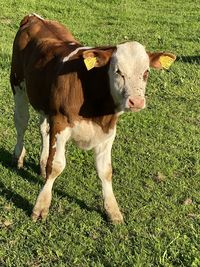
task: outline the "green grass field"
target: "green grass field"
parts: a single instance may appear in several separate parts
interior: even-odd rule
[[[46,0],[17,0],[0,1],[1,12],[0,17],[0,266],[12,267],[67,266],[84,267],[91,266],[100,267],[105,266],[151,267],[159,266],[168,267],[175,266],[200,267],[200,126],[200,32],[199,1],[126,0],[88,0],[58,1]],[[33,223],[29,217],[39,191],[44,183],[43,178],[38,175],[39,167],[40,137],[38,126],[38,115],[32,110],[25,143],[27,151],[27,155],[24,169],[19,171],[11,166],[12,153],[15,143],[15,132],[13,120],[13,101],[9,81],[9,74],[12,43],[21,19],[32,11],[46,18],[57,20],[68,26],[77,38],[85,45],[115,44],[128,40],[136,40],[145,45],[148,51],[159,51],[164,50],[175,53],[178,57],[169,71],[151,71],[147,89],[148,107],[139,113],[122,115],[117,128],[118,133],[113,148],[113,163],[114,173],[113,182],[114,190],[125,219],[125,224],[114,226],[106,221],[102,206],[101,185],[95,171],[92,152],[84,152],[69,143],[67,155],[67,167],[54,185],[52,206],[46,222]]]

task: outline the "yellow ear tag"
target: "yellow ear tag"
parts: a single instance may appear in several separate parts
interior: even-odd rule
[[[87,57],[89,58],[85,58],[84,61],[86,67],[88,71],[95,67],[95,65],[97,61],[96,57]]]
[[[163,56],[165,55],[161,56],[159,60],[162,67],[166,69],[170,69],[169,68],[174,61],[175,59],[172,58],[168,56]]]

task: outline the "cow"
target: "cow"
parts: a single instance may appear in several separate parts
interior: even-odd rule
[[[65,151],[65,143],[71,139],[79,148],[86,150],[94,149],[94,153],[97,172],[102,184],[103,197],[105,211],[109,220],[114,223],[123,223],[123,217],[113,192],[112,183],[111,149],[116,133],[116,124],[120,115],[126,111],[136,112],[145,108],[146,104],[145,95],[145,89],[150,67],[163,70],[163,63],[166,59],[174,61],[176,57],[173,53],[159,52],[151,53],[146,51],[144,46],[138,42],[131,41],[112,46],[86,47],[76,40],[69,30],[59,23],[54,21],[44,19],[36,14],[32,14],[24,17],[21,22],[13,44],[10,80],[15,104],[14,119],[17,135],[17,141],[14,149],[13,158],[18,168],[22,168],[25,154],[24,141],[24,135],[28,124],[29,114],[29,102],[40,115],[40,127],[42,142],[40,161],[41,174],[46,179],[43,188],[39,194],[32,212],[32,219],[36,221],[47,217],[52,197],[52,189],[54,181],[62,172],[66,166]]]

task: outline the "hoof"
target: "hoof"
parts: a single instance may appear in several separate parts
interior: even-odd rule
[[[34,209],[32,213],[31,217],[34,222],[36,222],[40,219],[43,221],[45,221],[48,215],[48,213],[49,209],[45,208],[41,209]]]
[[[108,220],[109,221],[114,224],[120,224],[124,223],[124,220],[122,214],[119,212],[115,212],[117,213],[108,214],[107,212],[107,216]]]
[[[104,202],[104,205],[107,216],[109,221],[113,223],[114,224],[120,224],[124,222],[123,217],[121,213],[116,200],[114,196],[113,198],[111,198]]]
[[[12,165],[17,166],[18,169],[22,169],[23,167],[24,159],[26,152],[25,148],[23,147],[22,151],[21,152],[19,156],[14,150],[12,161]]]
[[[13,155],[12,162],[11,163],[13,167],[17,167],[17,169],[22,169],[23,167],[23,161],[21,161]]]
[[[23,162],[19,162],[18,160],[17,167],[18,169],[22,169],[23,167]]]

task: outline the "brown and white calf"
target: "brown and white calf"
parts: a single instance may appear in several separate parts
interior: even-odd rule
[[[17,133],[17,141],[14,151],[14,157],[19,168],[23,167],[23,162],[25,154],[25,149],[23,143],[25,131],[27,127],[29,117],[28,102],[41,114],[40,128],[42,139],[42,148],[40,161],[41,173],[46,178],[46,182],[38,197],[31,217],[36,221],[40,217],[45,218],[48,213],[52,196],[52,187],[55,180],[61,173],[66,166],[65,153],[65,145],[67,141],[72,140],[81,148],[86,150],[93,149],[95,154],[96,168],[102,183],[104,206],[109,219],[113,222],[122,222],[123,218],[114,195],[112,187],[111,149],[116,133],[116,125],[119,115],[124,111],[139,111],[145,107],[145,90],[150,66],[161,70],[160,56],[166,56],[175,61],[175,55],[168,53],[147,53],[143,45],[137,42],[128,42],[114,46],[102,47],[85,47],[80,44],[65,27],[55,21],[45,20],[34,14],[25,17],[22,21],[14,41],[10,81],[14,95],[15,107],[14,120]],[[88,64],[92,66],[90,70],[86,68]]]

